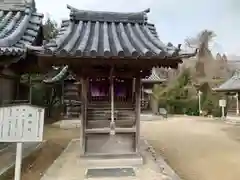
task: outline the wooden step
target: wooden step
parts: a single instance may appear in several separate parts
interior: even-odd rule
[[[87,128],[102,128],[107,127],[108,129],[110,125],[110,121],[108,120],[88,120],[87,123]],[[126,127],[128,128],[129,127],[133,127],[135,124],[135,120],[119,120],[115,121],[116,128],[117,127],[124,127],[122,128]]]
[[[111,119],[111,116],[99,115],[97,115],[87,114],[87,119],[93,119],[91,118],[96,119],[96,118],[103,119]],[[133,116],[114,116],[114,119],[134,119],[137,117],[135,116],[131,115]],[[73,110],[72,112],[74,112]]]
[[[87,114],[87,119],[93,119],[91,118],[96,119],[96,118],[99,119],[97,118],[102,119],[109,119],[112,117],[107,117],[104,115],[97,114],[99,115],[91,114]],[[114,116],[115,119],[126,119],[124,118],[129,119],[133,119],[136,117],[134,115],[130,116],[128,115],[124,115],[126,116]],[[78,113],[78,111],[67,111],[70,112]]]
[[[85,129],[85,132],[88,134],[109,134],[110,132],[110,128],[92,128],[90,129]],[[115,132],[118,133],[135,133],[136,131],[136,127],[131,127],[133,128],[115,128]]]
[[[106,115],[106,113],[109,114],[111,114],[111,111],[109,110],[104,111],[106,110],[89,110],[88,109],[87,114],[92,115],[90,114],[95,115]],[[119,111],[114,111],[114,115],[119,116],[130,116],[135,115],[135,112],[131,111],[117,110]],[[80,107],[73,108],[72,106],[72,109],[77,109]]]
[[[105,119],[111,119],[111,116],[106,116],[102,114],[87,114],[88,119],[94,118]],[[119,119],[130,118],[135,118],[135,116],[133,115],[123,115],[119,116],[114,116],[115,119]],[[77,111],[70,111],[73,112],[79,112]]]

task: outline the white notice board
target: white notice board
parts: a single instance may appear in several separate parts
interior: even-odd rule
[[[226,100],[224,99],[220,99],[219,102],[219,106],[222,107],[226,107]]]
[[[42,141],[43,137],[44,114],[44,108],[42,108],[30,105],[12,105],[14,106],[2,107],[0,109],[0,142],[37,142]]]

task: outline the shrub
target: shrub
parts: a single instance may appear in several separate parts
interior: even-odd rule
[[[196,88],[192,85],[191,80],[191,75],[189,69],[185,69],[174,84],[162,89],[161,93],[156,92],[156,94],[159,94],[159,107],[162,107],[167,109],[169,113],[176,114],[199,115],[199,108]],[[206,115],[212,115],[217,117],[221,116],[221,109],[219,106],[219,99],[221,98],[221,94],[212,92],[211,87],[210,87],[208,82],[206,82],[201,85],[199,89],[202,93],[201,100],[201,107],[204,112],[206,112]]]
[[[160,101],[162,103],[159,103],[159,107],[167,109],[168,113],[173,114],[180,114],[195,115],[199,115],[198,106],[198,101],[195,99],[169,99]]]

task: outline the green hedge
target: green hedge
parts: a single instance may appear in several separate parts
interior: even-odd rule
[[[154,92],[159,100],[159,107],[163,107],[167,109],[169,113],[174,114],[200,115],[199,114],[199,109],[197,93],[198,90],[193,86],[191,74],[189,69],[185,69],[182,73],[178,78],[174,84],[166,88],[160,89],[157,90],[161,92]],[[202,84],[199,90],[203,92],[201,98],[201,107],[204,112],[206,112],[206,115],[212,115],[218,117],[222,116],[221,115],[221,109],[219,106],[219,99],[221,99],[221,94],[213,92],[208,82],[204,82],[206,83],[200,83]]]
[[[167,109],[168,113],[173,114],[180,114],[195,115],[199,115],[198,105],[198,101],[195,99],[161,99],[159,102],[159,107]]]
[[[168,113],[173,114],[182,114],[193,115],[197,116],[200,114],[199,111],[198,99],[176,99],[170,98],[172,99],[161,98],[159,101],[159,107],[167,109]],[[215,117],[221,117],[221,108],[220,108],[218,103],[220,98],[218,95],[213,95],[211,94],[206,97],[205,101],[201,103],[201,106],[203,111],[207,112],[206,116],[207,115],[212,115]],[[228,108],[228,102],[227,105],[225,113],[225,116]]]

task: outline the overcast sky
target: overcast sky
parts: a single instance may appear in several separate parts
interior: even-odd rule
[[[49,14],[51,18],[52,18],[58,22],[69,17],[69,11],[66,7],[66,3],[79,9],[88,10],[97,10],[125,12],[130,12],[141,11],[150,8],[151,11],[148,15],[149,21],[155,24],[157,29],[158,34],[162,41],[166,42],[171,42],[175,45],[183,43],[185,38],[189,36],[195,36],[200,31],[204,29],[214,30],[217,35],[212,48],[215,53],[217,51],[221,53],[226,52],[228,55],[233,54],[240,55],[240,0],[202,0],[198,1],[194,0],[35,0],[38,11],[46,15]]]

